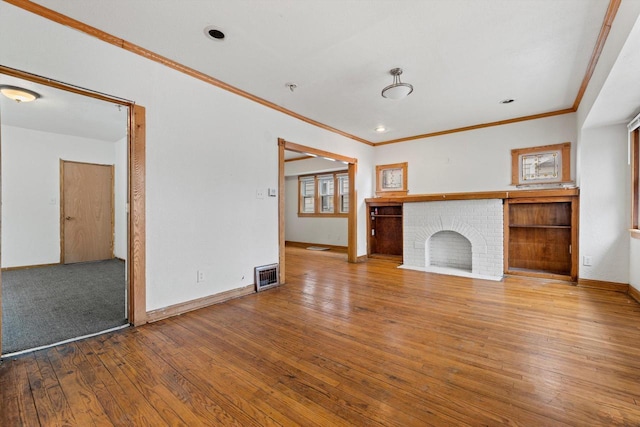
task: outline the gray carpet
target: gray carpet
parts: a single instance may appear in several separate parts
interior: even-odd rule
[[[125,262],[118,260],[109,260],[97,262],[65,265],[2,272],[2,352],[5,354],[50,344],[68,339],[98,332],[126,324],[125,301]]]

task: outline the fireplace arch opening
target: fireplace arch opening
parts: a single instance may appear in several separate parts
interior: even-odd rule
[[[451,230],[444,230],[433,234],[429,239],[426,246],[426,266],[448,268],[472,273],[472,244],[466,237],[459,233]]]

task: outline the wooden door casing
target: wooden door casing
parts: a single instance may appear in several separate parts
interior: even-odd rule
[[[102,165],[61,160],[61,263],[67,264],[81,262],[113,259],[114,221],[113,201],[114,197],[114,178],[113,165]]]

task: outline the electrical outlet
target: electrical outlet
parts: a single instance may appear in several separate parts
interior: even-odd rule
[[[264,199],[265,197],[265,190],[263,189],[257,189],[256,192],[256,198],[259,199]]]
[[[198,270],[197,273],[197,282],[200,283],[205,281],[205,274],[203,270]]]
[[[586,266],[591,266],[592,264],[592,257],[590,256],[584,256],[583,259],[583,265]]]

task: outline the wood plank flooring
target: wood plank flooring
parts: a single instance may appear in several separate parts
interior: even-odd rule
[[[640,305],[625,294],[577,287],[559,282],[512,277],[498,283],[397,269],[395,263],[378,259],[361,264],[347,264],[344,254],[287,248],[287,285],[137,328],[132,328],[4,360],[0,368],[0,426],[68,425],[119,425],[360,426],[493,426],[504,425],[533,426],[640,425]]]

